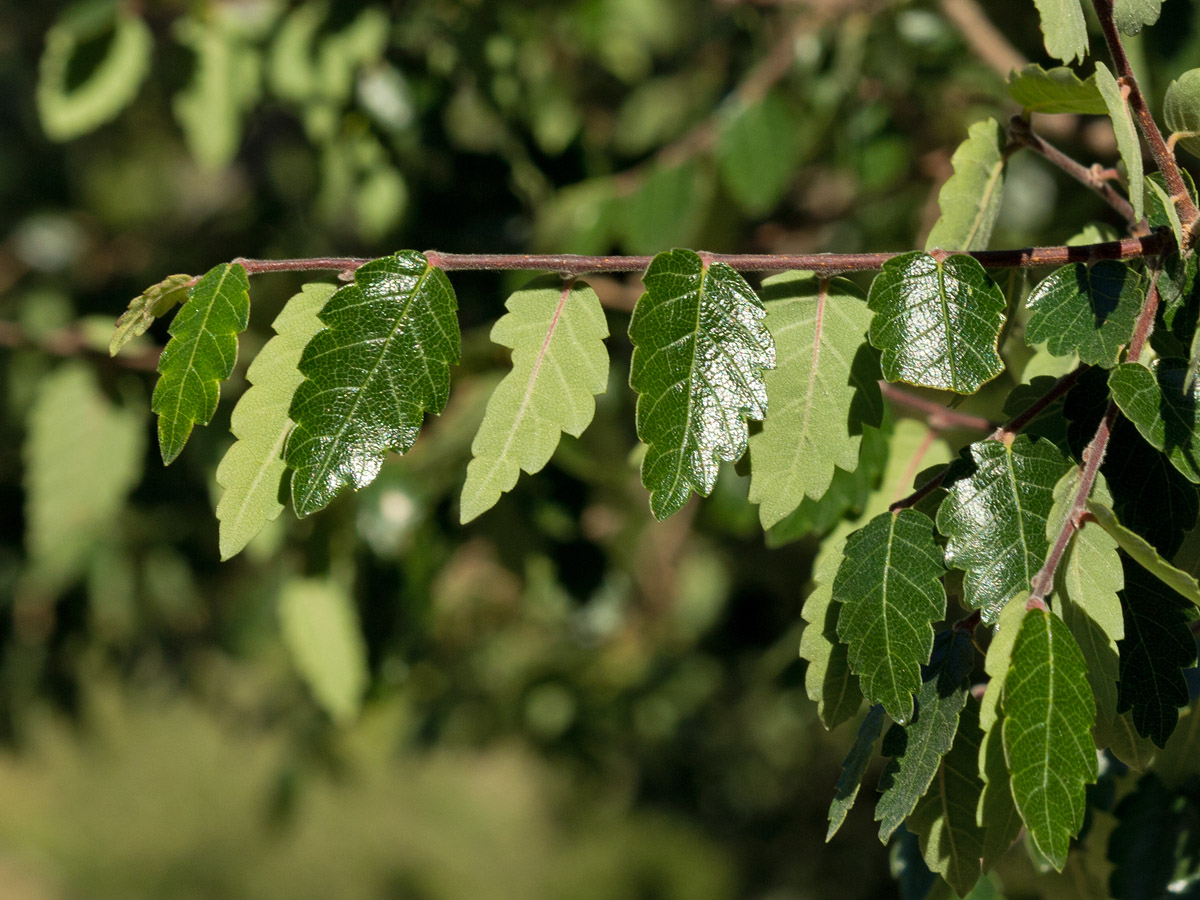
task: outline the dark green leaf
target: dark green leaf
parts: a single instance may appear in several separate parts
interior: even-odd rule
[[[1178,144],[1194,155],[1200,156],[1200,68],[1193,68],[1183,73],[1180,77],[1169,84],[1164,99],[1163,113],[1167,126],[1173,132]]]
[[[982,856],[983,868],[986,872],[1006,853],[1018,836],[1022,825],[1012,794],[1009,774],[1002,741],[1003,714],[1001,707],[1004,686],[1011,664],[1012,650],[1024,616],[1027,592],[1023,592],[1011,600],[1001,611],[985,660],[985,671],[990,678],[980,705],[980,725],[983,732],[978,760],[978,768],[984,785],[976,813],[977,824],[986,829]]]
[[[117,320],[109,349],[111,356],[115,356],[130,340],[145,333],[156,318],[163,316],[177,304],[183,302],[187,295],[187,288],[192,276],[178,273],[169,277],[145,290],[131,301],[126,309]]]
[[[955,463],[948,478],[948,494],[937,514],[938,530],[947,537],[946,564],[965,571],[964,599],[968,606],[982,611],[985,621],[994,623],[1004,603],[1028,586],[1045,561],[1049,546],[1045,533],[1055,485],[1070,465],[1060,451],[1047,441],[1032,441],[1022,434],[1010,445],[992,439],[972,444]]]
[[[1106,104],[1113,126],[1121,158],[1125,164],[1129,185],[1129,198],[1133,207],[1135,219],[1140,219],[1144,213],[1144,191],[1143,182],[1144,172],[1141,145],[1129,109],[1116,79],[1103,62],[1096,62],[1096,83]],[[1079,0],[1066,0],[1077,5]]]
[[[1070,451],[1064,412],[1065,396],[1061,396],[1048,405],[1021,429],[1021,433],[1028,435],[1032,440],[1045,439],[1056,445],[1064,454]],[[1016,385],[1004,401],[1003,413],[1006,420],[1010,420],[1023,413],[1055,386],[1058,379],[1047,375],[1039,375],[1027,383]]]
[[[1049,55],[1066,63],[1076,59],[1082,62],[1088,54],[1088,39],[1086,23],[1081,5],[1079,0],[1034,0],[1041,18],[1041,27],[1043,32],[1045,48]]]
[[[1194,703],[1190,708],[1183,710],[1177,726],[1172,733],[1165,747],[1156,759],[1155,770],[1166,783],[1173,787],[1183,786],[1200,774],[1200,705]]]
[[[862,695],[857,676],[850,670],[847,646],[839,640],[836,629],[842,605],[833,601],[833,583],[842,560],[844,542],[831,538],[825,554],[818,564],[814,575],[815,587],[805,601],[802,614],[807,624],[802,634],[799,653],[808,663],[805,682],[808,698],[818,704],[818,715],[826,729],[831,729],[854,715],[862,704]]]
[[[1071,68],[1058,67],[1047,70],[1036,64],[1030,64],[1010,76],[1008,87],[1010,96],[1028,112],[1103,115],[1107,114],[1107,108],[1096,86],[1094,75],[1082,81]]]
[[[870,342],[883,352],[882,367],[886,379],[970,394],[1003,371],[1004,366],[997,348],[1006,308],[1004,295],[979,263],[966,255],[949,256],[940,262],[928,253],[912,252],[888,260],[870,287],[868,307],[876,313],[870,329]]]
[[[1138,780],[1135,790],[1124,797],[1113,812],[1118,824],[1109,836],[1108,857],[1114,866],[1108,883],[1113,900],[1152,900],[1168,896],[1167,887],[1174,878],[1180,824],[1173,797],[1155,773],[1148,773]]]
[[[643,278],[646,290],[636,305],[628,331],[635,348],[630,365],[630,386],[638,392],[637,427],[639,438],[649,446],[642,464],[642,482],[651,492],[651,509],[660,520],[681,508],[693,489],[706,496],[714,487],[720,461],[737,461],[747,449],[747,418],[763,419],[768,401],[763,372],[775,366],[775,348],[763,321],[765,313],[759,300],[739,274],[724,263],[707,264],[696,252],[680,249],[656,255]]]
[[[1121,349],[1129,344],[1144,297],[1143,278],[1126,264],[1113,260],[1104,260],[1091,265],[1080,263],[1069,264],[1053,272],[1040,282],[1027,299],[1026,305],[1032,312],[1025,333],[1029,345],[1045,343],[1050,352],[1057,356],[1077,354],[1081,362],[1111,367],[1117,363]]]
[[[843,605],[836,625],[839,638],[849,646],[850,668],[861,677],[863,693],[874,703],[881,703],[896,722],[907,722],[913,711],[912,694],[921,687],[921,667],[929,658],[933,642],[932,624],[944,616],[946,600],[940,577],[944,571],[940,549],[933,538],[933,522],[922,513],[907,509],[878,515],[847,539],[844,557],[833,584],[833,599]]]
[[[940,189],[938,198],[940,215],[926,241],[926,251],[938,248],[957,251],[986,250],[999,212],[1003,195],[1005,164],[1004,148],[1007,142],[1003,130],[994,119],[990,118],[970,126],[968,137],[956,150],[952,158],[953,174]]]
[[[388,449],[403,453],[414,444],[426,411],[441,412],[449,395],[449,366],[459,359],[459,333],[454,292],[445,273],[416,251],[405,251],[370,262],[356,270],[354,283],[342,287],[330,299],[319,316],[326,326],[306,347],[298,367],[307,378],[296,391],[289,415],[297,423],[288,440],[284,459],[293,470],[292,497],[296,513],[303,517],[326,506],[344,485],[360,489],[375,479]]]
[[[860,726],[855,741],[842,764],[842,769],[837,782],[835,795],[828,812],[828,825],[826,842],[832,839],[840,828],[856,799],[863,779],[872,757],[875,744],[881,733],[884,716],[883,707],[876,705],[871,707]]]
[[[160,376],[152,396],[152,410],[159,415],[158,436],[163,461],[167,465],[176,458],[185,444],[195,423],[207,424],[217,409],[221,382],[231,375],[237,356],[237,335],[247,327],[250,307],[248,279],[244,268],[237,264],[221,264],[210,270],[189,290],[188,297],[176,315],[169,329],[172,336],[160,357],[158,365]]]
[[[1095,720],[1095,706],[1086,677],[1086,664],[1065,623],[1047,610],[1035,609],[1025,614],[1013,648],[1011,667],[1004,686],[1002,703],[1004,715],[1003,738],[1015,803],[1038,849],[1060,872],[1065,863],[1070,840],[1082,826],[1085,807],[1085,785],[1096,780],[1098,773],[1096,750],[1090,732]]]
[[[1113,398],[1121,410],[1150,444],[1164,453],[1180,473],[1194,483],[1200,482],[1200,385],[1194,384],[1187,394],[1183,391],[1188,362],[1177,358],[1164,358],[1154,361],[1152,369],[1138,363],[1124,363],[1113,370],[1109,378]]]
[[[881,795],[876,810],[876,819],[881,822],[879,838],[885,842],[902,822],[911,814],[937,774],[942,758],[952,746],[958,728],[959,716],[969,695],[968,684],[974,651],[969,632],[952,630],[940,633],[929,664],[924,670],[918,698],[917,713],[908,725],[894,724],[883,740],[883,753],[891,758],[880,780]]]
[[[1165,560],[1149,542],[1120,523],[1113,511],[1095,498],[1088,501],[1088,512],[1116,541],[1127,554],[1150,574],[1184,598],[1200,606],[1200,585],[1194,576],[1175,567]]]

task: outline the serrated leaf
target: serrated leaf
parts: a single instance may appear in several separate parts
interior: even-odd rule
[[[1082,63],[1088,53],[1088,38],[1086,24],[1080,0],[1034,0],[1040,16],[1045,48],[1049,55],[1066,63],[1076,59]]]
[[[232,413],[231,430],[236,440],[223,457],[216,471],[216,481],[224,489],[215,514],[220,522],[219,544],[222,561],[240,552],[268,521],[274,520],[283,508],[277,497],[286,466],[281,454],[294,423],[288,414],[294,393],[303,379],[298,366],[304,347],[323,326],[318,315],[336,288],[329,284],[308,284],[288,301],[272,325],[276,333],[255,357],[246,374],[251,387],[240,398]]]
[[[114,118],[134,99],[149,70],[154,39],[147,24],[126,5],[110,3],[75,4],[69,7],[46,33],[45,43],[39,67],[36,101],[43,130],[51,140],[67,141],[87,133]],[[76,86],[70,83],[76,57],[83,46],[111,34],[102,58],[91,68],[86,80]]]
[[[945,557],[948,566],[965,571],[964,600],[970,608],[981,610],[985,622],[995,622],[1002,606],[1020,591],[1028,589],[1033,578],[1045,561],[1049,546],[1045,533],[1055,485],[1069,467],[1069,461],[1049,441],[1033,441],[1021,434],[1010,445],[990,439],[972,444],[961,459],[955,462],[946,481],[948,494],[937,513],[938,530],[947,537]]]
[[[109,348],[110,355],[115,356],[131,340],[144,334],[156,318],[161,317],[186,298],[188,285],[192,280],[191,275],[177,274],[169,277],[145,290],[132,300],[116,322]]]
[[[1174,796],[1153,771],[1138,779],[1135,789],[1124,796],[1113,811],[1118,823],[1107,841],[1108,858],[1114,864],[1109,883],[1110,896],[1116,900],[1136,900],[1167,897],[1184,892],[1168,891],[1179,863],[1179,835],[1180,819]]]
[[[1163,115],[1168,127],[1173,133],[1177,143],[1195,156],[1200,156],[1200,68],[1193,68],[1183,73],[1180,77],[1169,84],[1164,99]]]
[[[1007,304],[1003,294],[977,260],[964,255],[949,256],[940,262],[928,253],[914,252],[897,256],[885,263],[870,287],[868,305],[875,314],[869,334],[872,345],[883,351],[882,368],[886,379],[971,394],[1005,369],[997,349]]]
[[[958,251],[982,250],[987,248],[1001,205],[1004,184],[1006,139],[1003,130],[993,118],[970,125],[967,139],[956,149],[952,157],[953,174],[941,187],[938,197],[940,214],[924,245],[927,251],[937,248]]]
[[[1188,686],[1181,670],[1195,665],[1197,657],[1196,642],[1188,626],[1195,612],[1184,598],[1145,571],[1127,563],[1125,588],[1121,595],[1126,638],[1120,643],[1121,663],[1118,708],[1120,712],[1130,711],[1138,733],[1153,740],[1157,746],[1164,747],[1178,720],[1178,709],[1187,705],[1189,697]]]
[[[873,755],[875,744],[881,734],[884,717],[882,706],[876,705],[871,707],[860,726],[854,743],[843,761],[835,791],[835,795],[828,812],[828,826],[825,841],[830,841],[840,828],[857,797],[862,781]]]
[[[882,401],[875,373],[855,360],[871,319],[860,291],[845,279],[817,279],[809,273],[787,273],[764,281],[762,293],[767,313],[765,323],[775,343],[777,366],[765,376],[767,394],[775,399],[760,431],[749,439],[751,463],[750,502],[760,504],[759,514],[764,528],[769,528],[794,510],[805,497],[817,499],[829,489],[836,467],[851,472],[857,465],[863,425],[879,426],[882,418]]]
[[[1070,840],[1082,827],[1085,808],[1085,785],[1094,782],[1098,775],[1097,755],[1090,732],[1095,720],[1095,705],[1086,677],[1086,664],[1065,623],[1046,609],[1032,609],[1024,616],[1013,647],[1011,665],[1003,688],[1003,742],[1011,778],[1013,799],[1037,848],[1059,872],[1064,867]]]
[[[365,648],[356,612],[349,596],[338,586],[330,581],[294,578],[285,583],[280,596],[279,611],[282,637],[296,670],[309,688],[318,704],[338,723],[347,724],[357,716],[368,680]]]
[[[762,321],[766,312],[752,290],[735,270],[720,262],[709,265],[694,251],[679,249],[658,254],[642,277],[646,290],[635,307],[628,331],[634,348],[630,366],[630,385],[637,393],[637,433],[648,446],[642,465],[642,482],[651,493],[651,508],[657,519],[664,519],[684,505],[692,490],[707,496],[714,486],[720,461],[737,461],[745,452],[748,440],[747,418],[763,419],[768,401],[763,370],[775,367],[775,345]]]
[[[767,93],[761,100],[744,107],[724,123],[717,141],[716,157],[722,181],[732,197],[749,216],[762,216],[769,212],[778,202],[796,174],[796,159],[800,148],[798,125],[792,109],[780,93],[773,91]]]
[[[941,875],[959,896],[967,896],[981,875],[985,832],[976,822],[976,811],[983,787],[978,768],[978,759],[982,734],[979,724],[978,711],[974,704],[967,703],[962,712],[953,744],[942,760],[928,791],[919,801],[906,823],[909,830],[918,835],[925,862],[931,870]]]
[[[1143,278],[1124,263],[1113,260],[1103,260],[1090,265],[1083,263],[1068,264],[1045,277],[1026,299],[1026,306],[1032,313],[1026,328],[1026,342],[1031,345],[1045,343],[1049,351],[1058,357],[1076,354],[1082,362],[1111,368],[1117,363],[1121,349],[1130,342],[1144,296]]]
[[[1098,749],[1107,749],[1118,759],[1136,771],[1145,771],[1155,760],[1159,751],[1152,741],[1138,734],[1130,712],[1127,711],[1110,719],[1102,712],[1098,712],[1096,724],[1093,730],[1094,739]]]
[[[563,431],[578,438],[592,421],[595,408],[593,395],[605,392],[608,376],[608,355],[603,340],[609,335],[604,313],[595,291],[581,282],[564,283],[555,275],[534,280],[510,296],[506,303],[508,311],[492,328],[491,341],[512,349],[512,368],[492,394],[472,446],[472,457],[461,496],[460,517],[464,524],[494,506],[503,493],[515,487],[521,469],[531,474],[540,471],[553,455]]]
[[[958,728],[960,714],[968,698],[968,683],[974,652],[970,634],[966,631],[950,630],[939,634],[930,662],[924,669],[918,697],[916,716],[906,725],[896,724],[888,731],[883,744],[883,754],[892,757],[880,780],[881,795],[876,808],[876,820],[880,821],[879,839],[885,842],[914,809],[929,788],[943,757],[951,747]]]
[[[1165,560],[1153,546],[1143,538],[1121,524],[1112,510],[1104,504],[1093,499],[1088,502],[1087,511],[1133,560],[1172,590],[1200,607],[1200,586],[1195,577],[1175,567]]]
[[[1189,362],[1176,358],[1165,358],[1153,361],[1151,369],[1139,363],[1125,363],[1115,368],[1108,378],[1113,399],[1147,442],[1164,453],[1178,471],[1194,484],[1200,482],[1200,385],[1194,384],[1186,396],[1183,389]]]
[[[1094,75],[1082,81],[1071,68],[1057,67],[1047,70],[1036,64],[1030,64],[1009,76],[1008,89],[1010,96],[1028,112],[1051,114],[1107,115],[1107,107],[1096,86]]]
[[[1159,17],[1163,0],[1113,0],[1114,19],[1119,29],[1126,35],[1137,35],[1145,25],[1153,25]]]
[[[1140,142],[1129,109],[1116,79],[1103,62],[1097,61],[1095,75],[1097,85],[1108,109],[1121,157],[1125,164],[1129,188],[1129,198],[1133,207],[1135,220],[1144,216],[1144,169]]]
[[[837,626],[842,604],[833,601],[833,583],[843,558],[844,540],[830,539],[829,550],[817,565],[814,575],[815,587],[805,600],[802,615],[807,624],[802,633],[799,655],[808,662],[805,677],[806,692],[810,700],[818,704],[818,716],[826,729],[832,729],[856,714],[863,700],[857,676],[851,671],[848,660],[848,648],[837,636]]]
[[[892,718],[901,724],[909,720],[913,711],[912,695],[921,688],[921,666],[928,661],[933,644],[933,623],[945,616],[946,598],[940,578],[944,571],[940,550],[933,537],[933,522],[923,513],[908,509],[880,514],[847,538],[844,557],[833,583],[833,599],[842,605],[837,624],[838,637],[848,646],[850,669],[860,676],[863,694],[873,703],[881,703]]]
[[[388,449],[404,454],[415,442],[426,411],[441,412],[449,396],[449,366],[459,360],[460,339],[454,291],[445,273],[416,251],[404,251],[366,263],[355,272],[355,282],[340,288],[330,299],[319,316],[327,327],[316,335],[304,350],[299,366],[306,379],[296,390],[289,414],[296,424],[287,441],[284,459],[292,470],[292,500],[297,515],[303,517],[325,507],[345,485],[360,489],[375,479]]]
[[[151,407],[158,416],[158,438],[164,464],[169,464],[178,456],[196,423],[207,424],[215,413],[220,395],[220,383],[231,375],[237,356],[237,335],[247,327],[250,307],[249,284],[245,269],[239,264],[220,264],[209,271],[190,288],[187,299],[176,314],[168,331],[172,336],[158,362],[159,379],[154,390]]]
[[[113,531],[114,521],[141,474],[144,451],[143,418],[137,411],[115,407],[101,391],[92,372],[84,363],[71,360],[41,379],[28,414],[27,433],[22,454],[24,463],[26,544],[32,575],[50,591],[58,590],[82,572],[94,547]]]

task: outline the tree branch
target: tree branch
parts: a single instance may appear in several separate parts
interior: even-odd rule
[[[93,346],[77,327],[66,328],[37,337],[31,336],[18,322],[0,321],[0,346],[12,348],[30,348],[56,356],[67,357],[80,356],[86,354],[99,356],[106,360],[111,359],[105,349]],[[152,371],[156,369],[161,348],[154,347],[140,352],[111,357],[112,362],[116,365],[135,370]]]
[[[958,411],[935,401],[910,392],[885,381],[879,381],[881,392],[887,399],[925,414],[927,425],[936,430],[950,430],[959,428],[986,431],[992,430],[995,426],[993,422],[984,417]]]

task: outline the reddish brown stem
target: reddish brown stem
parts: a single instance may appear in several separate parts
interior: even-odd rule
[[[885,381],[880,381],[880,389],[884,396],[892,401],[925,414],[928,425],[937,430],[947,430],[959,428],[987,431],[995,427],[994,423],[984,417],[958,411],[943,405],[933,400],[911,393]]]
[[[988,438],[993,440],[1008,441],[1014,438],[1029,423],[1073,387],[1083,373],[1090,367],[1083,365],[1060,377],[1052,387],[1028,408],[1009,422],[995,430]]]

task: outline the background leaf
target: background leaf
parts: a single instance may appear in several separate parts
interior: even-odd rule
[[[1141,146],[1135,126],[1116,79],[1104,63],[1097,61],[1095,74],[1097,86],[1108,108],[1108,113],[1112,121],[1120,155],[1125,164],[1129,187],[1129,198],[1133,208],[1135,218],[1140,219],[1144,214],[1143,160]]]
[[[299,366],[306,379],[296,391],[289,414],[296,423],[285,448],[285,461],[293,469],[292,498],[297,515],[304,517],[328,504],[345,484],[358,490],[376,478],[387,450],[405,453],[415,441],[426,411],[441,412],[449,396],[449,365],[458,361],[460,341],[454,292],[445,273],[416,251],[404,251],[368,263],[356,270],[354,283],[342,287],[330,299],[319,316],[327,327],[313,338],[303,353]]]
[[[952,159],[953,174],[941,187],[938,197],[940,215],[928,236],[925,246],[926,251],[938,248],[957,251],[983,250],[987,248],[1000,208],[1003,195],[1005,168],[1004,150],[1006,139],[1003,130],[993,118],[971,125],[967,139],[955,150]]]
[[[1088,54],[1088,38],[1086,24],[1080,0],[1033,0],[1040,15],[1045,48],[1049,55],[1067,63],[1075,59],[1082,62]]]
[[[222,561],[240,552],[268,521],[274,520],[284,508],[277,498],[286,467],[281,454],[293,424],[288,412],[296,389],[303,380],[298,365],[305,346],[323,326],[318,315],[335,290],[332,284],[308,284],[289,300],[272,325],[276,333],[255,357],[245,376],[252,386],[241,396],[231,416],[231,431],[237,440],[226,452],[216,470],[216,481],[224,489],[215,514],[220,522],[219,543]]]
[[[886,262],[870,287],[868,306],[876,314],[870,329],[870,342],[883,352],[882,365],[884,376],[890,381],[903,381],[916,385],[972,393],[1005,369],[997,348],[1007,304],[1002,293],[978,262],[964,255],[950,256],[940,263],[930,254],[915,252],[898,256]]]
[[[779,201],[795,176],[796,164],[800,149],[800,134],[795,114],[785,99],[777,92],[767,92],[761,100],[744,106],[725,122],[718,139],[717,158],[722,181],[732,197],[749,216],[766,215]]]
[[[1089,266],[1083,263],[1068,264],[1048,275],[1037,285],[1026,300],[1026,307],[1033,312],[1026,327],[1026,340],[1030,345],[1045,343],[1049,351],[1058,357],[1077,354],[1081,362],[1112,368],[1117,363],[1121,349],[1130,341],[1144,297],[1143,278],[1126,264],[1112,260],[1103,260]]]
[[[1036,64],[1031,64],[1012,74],[1008,83],[1008,90],[1011,97],[1027,111],[1048,114],[1063,114],[1107,115],[1107,107],[1096,86],[1094,76],[1081,80],[1072,68],[1057,67],[1047,70]]]
[[[237,335],[247,327],[250,307],[248,279],[244,268],[237,264],[220,264],[201,277],[189,291],[188,297],[172,321],[169,331],[172,337],[161,354],[158,365],[160,375],[152,399],[152,410],[158,414],[158,437],[164,465],[172,462],[182,450],[195,423],[207,424],[215,413],[220,395],[220,383],[231,375],[237,356]]]
[[[492,393],[482,422],[472,444],[472,455],[460,501],[460,520],[465,523],[495,505],[503,493],[513,488],[522,469],[531,474],[542,470],[553,454],[562,431],[578,438],[592,420],[595,408],[593,395],[605,392],[608,379],[608,353],[602,341],[609,335],[604,312],[594,291],[582,282],[565,283],[555,275],[537,279],[510,296],[505,305],[509,311],[492,327],[491,340],[512,349],[512,369]]]
[[[842,605],[833,600],[833,584],[843,557],[844,539],[831,542],[829,550],[817,566],[814,576],[815,586],[805,601],[802,614],[807,624],[802,633],[799,651],[800,657],[808,662],[805,677],[806,692],[810,700],[818,704],[818,716],[826,729],[832,729],[857,713],[863,699],[857,676],[851,670],[848,659],[848,646],[838,638],[837,627]]]
[[[1185,396],[1184,387],[1188,361],[1176,358],[1164,358],[1152,362],[1152,369],[1135,362],[1125,363],[1114,369],[1108,378],[1113,400],[1148,442],[1166,455],[1176,469],[1193,483],[1200,482],[1200,385],[1194,384]]]
[[[829,825],[826,836],[826,843],[834,837],[843,823],[857,796],[864,776],[872,758],[875,744],[881,733],[884,716],[883,707],[874,704],[869,710],[860,726],[854,743],[844,760],[836,786],[834,799],[831,803],[828,814]]]
[[[818,280],[809,273],[786,273],[764,281],[762,291],[767,313],[766,325],[775,343],[777,366],[765,376],[767,396],[774,399],[760,431],[749,439],[751,463],[750,503],[758,503],[763,528],[771,527],[793,511],[805,497],[817,499],[829,489],[836,467],[851,473],[858,463],[863,425],[879,426],[882,418],[882,401],[875,373],[856,357],[872,318],[858,289],[846,279]]]
[[[1163,115],[1168,128],[1177,135],[1177,144],[1195,156],[1200,156],[1200,68],[1194,68],[1185,72],[1169,84],[1164,98]]]
[[[1121,799],[1113,812],[1118,824],[1109,837],[1108,857],[1115,866],[1108,885],[1114,900],[1167,897],[1176,892],[1166,890],[1174,880],[1179,859],[1179,815],[1174,798],[1156,774],[1150,773],[1138,779],[1135,789]]]
[[[641,467],[643,483],[651,493],[651,510],[661,520],[681,508],[693,489],[704,495],[711,493],[721,460],[736,461],[745,453],[748,437],[746,418],[763,419],[768,403],[763,371],[775,366],[775,351],[771,336],[761,321],[766,315],[758,298],[738,273],[720,262],[706,266],[699,255],[689,250],[674,250],[656,255],[643,278],[646,290],[637,303],[628,330],[634,349],[630,365],[630,386],[638,392],[637,429],[639,438],[649,446]]]

